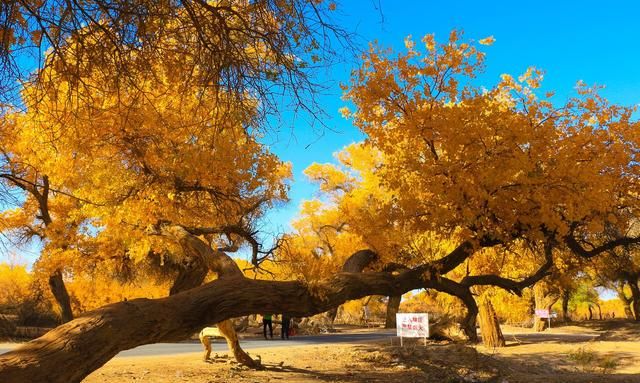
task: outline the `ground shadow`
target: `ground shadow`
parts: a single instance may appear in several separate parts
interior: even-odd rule
[[[503,355],[490,355],[478,352],[472,347],[453,343],[429,344],[425,347],[418,343],[404,346],[363,345],[354,347],[356,356],[364,363],[342,371],[322,372],[291,366],[266,366],[269,370],[275,372],[279,371],[303,375],[318,381],[331,382],[495,382],[523,383],[536,382],[542,383],[553,382],[613,382],[640,383],[640,375],[632,374],[604,373],[596,366],[578,366],[569,359],[566,354],[545,355],[535,354]],[[622,367],[626,360],[633,360],[635,354],[615,353],[614,356]]]
[[[597,334],[592,335],[582,334],[566,334],[546,333],[543,332],[539,333],[513,334],[504,335],[505,339],[507,342],[507,347],[511,347],[520,345],[538,343],[583,343],[598,338]]]
[[[640,374],[633,374],[615,373],[615,369],[604,372],[597,361],[583,364],[578,364],[565,353],[542,355],[538,353],[530,354],[504,355],[495,355],[491,356],[497,363],[503,375],[510,383],[523,382],[565,382],[569,383],[576,382],[611,382],[640,383]],[[633,362],[635,355],[628,353],[609,354],[618,364],[618,369]],[[595,353],[601,359],[607,355]]]

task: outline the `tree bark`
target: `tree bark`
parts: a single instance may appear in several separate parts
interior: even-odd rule
[[[251,368],[255,369],[262,368],[260,362],[253,359],[241,348],[239,340],[232,321],[231,318],[217,323],[220,334],[224,336],[228,346],[237,362]]]
[[[503,347],[506,345],[505,339],[501,331],[499,322],[495,311],[489,298],[485,296],[481,299],[479,312],[480,322],[480,330],[484,347],[492,348]]]
[[[389,296],[388,300],[386,313],[385,328],[396,328],[396,315],[399,309],[401,301],[402,296]]]
[[[200,286],[203,282],[209,270],[218,274],[219,279],[231,277],[242,277],[243,273],[232,258],[223,252],[214,250],[207,244],[199,238],[189,234],[183,229],[179,227],[172,227],[165,230],[167,234],[179,242],[182,246],[187,258],[190,262],[181,269],[170,290],[170,296]],[[230,350],[237,362],[253,369],[261,368],[260,363],[252,359],[241,347],[231,318],[217,323],[220,333],[225,339]]]
[[[593,318],[593,314],[592,307],[589,303],[588,308],[588,313],[589,311],[588,319],[590,322]]]
[[[478,343],[477,326],[478,307],[472,293],[471,294],[470,288],[459,283],[448,279],[444,277],[439,277],[426,281],[424,287],[429,288],[455,296],[461,300],[467,309],[467,312],[460,324],[462,331],[470,342]]]
[[[73,320],[73,314],[71,306],[70,298],[64,282],[61,270],[58,269],[53,273],[49,277],[48,284],[49,282],[50,289],[54,297],[54,298],[60,309],[61,315],[62,324]]]
[[[464,333],[468,338],[470,342],[474,343],[478,343],[477,326],[477,317],[479,311],[474,299],[473,302],[466,300],[463,300],[467,309],[467,313],[463,319],[461,323],[462,329]]]
[[[621,284],[616,284],[616,290],[618,298],[622,301],[624,307],[624,311],[626,319],[634,319],[634,315],[632,310],[631,305],[633,301],[631,297],[627,297],[624,291],[624,286],[627,281],[623,281],[619,283]]]
[[[179,268],[178,275],[170,288],[169,295],[173,295],[202,285],[209,271],[202,262],[195,263],[197,264],[186,265]]]
[[[0,382],[27,382],[70,383],[79,382],[90,373],[100,367],[119,352],[145,344],[182,340],[211,323],[217,323],[230,318],[264,312],[285,312],[298,318],[324,312],[347,301],[371,295],[400,295],[408,291],[425,287],[428,267],[418,267],[394,275],[387,273],[340,273],[328,280],[310,284],[294,281],[271,281],[253,280],[238,276],[225,277],[196,288],[169,297],[158,299],[138,299],[112,304],[84,314],[72,321],[60,326],[41,337],[0,356]],[[59,366],[72,366],[63,370]]]
[[[571,319],[568,312],[568,308],[569,302],[571,295],[571,291],[565,288],[562,292],[562,313],[563,321],[566,323],[571,321]]]
[[[343,265],[341,270],[344,272],[356,273],[361,272],[374,261],[378,259],[378,255],[374,252],[368,249],[366,250],[361,250],[356,252],[349,257],[347,259]],[[335,307],[328,311],[326,315],[331,325],[333,326],[338,312],[339,307]]]
[[[60,310],[61,322],[66,323],[74,319],[69,295],[64,282],[61,269],[56,269],[49,277],[48,284],[56,302]],[[16,185],[27,191],[34,197],[38,204],[40,214],[36,216],[44,223],[45,227],[49,227],[53,221],[49,210],[48,201],[50,187],[48,175],[41,175],[42,187],[40,188],[34,184],[30,185],[13,180]],[[69,244],[64,244],[59,247],[66,249]]]
[[[634,315],[632,310],[630,304],[628,304],[624,306],[624,311],[626,319],[634,319]]]
[[[534,289],[535,308],[548,310],[550,315],[552,306],[559,298],[559,292],[551,285],[545,281],[541,281],[534,286],[533,291]],[[548,326],[549,319],[536,316],[534,316],[534,320],[533,329],[538,332],[545,330]]]
[[[640,321],[640,289],[638,286],[638,280],[629,279],[628,283],[630,287],[632,295],[631,300],[632,298],[632,307],[635,321]]]
[[[0,382],[29,382],[70,383],[79,382],[121,351],[146,344],[183,340],[207,325],[236,317],[265,312],[287,313],[291,316],[303,317],[325,312],[347,301],[372,295],[397,296],[418,288],[432,288],[457,296],[463,300],[469,311],[462,326],[471,341],[477,341],[475,324],[478,310],[469,288],[442,277],[441,274],[454,268],[472,253],[473,246],[463,243],[446,256],[435,262],[396,272],[340,273],[326,280],[310,283],[295,281],[268,281],[247,279],[235,272],[238,268],[234,261],[227,256],[207,256],[201,259],[210,270],[216,270],[222,277],[210,283],[162,299],[138,299],[112,304],[87,313],[10,352],[0,355]],[[186,235],[184,229],[175,229],[173,234],[187,254],[208,254],[216,251],[193,235]],[[489,246],[490,242],[480,240],[481,246]],[[71,366],[62,370],[59,366]]]

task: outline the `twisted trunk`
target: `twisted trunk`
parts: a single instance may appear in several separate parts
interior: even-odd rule
[[[630,287],[632,295],[631,300],[632,298],[632,306],[634,318],[635,321],[640,321],[640,289],[638,286],[638,282],[637,278],[635,279],[628,279],[628,283]]]
[[[297,281],[268,281],[247,279],[235,270],[239,269],[232,259],[214,250],[201,240],[178,227],[168,230],[166,235],[175,237],[187,254],[206,255],[199,258],[209,270],[216,270],[220,278],[212,282],[160,299],[137,299],[108,305],[87,313],[10,352],[0,355],[0,382],[27,382],[72,383],[79,382],[121,351],[146,344],[183,340],[207,325],[236,317],[265,312],[285,313],[295,317],[303,317],[325,312],[347,301],[372,295],[397,296],[418,288],[434,288],[462,298],[469,310],[463,326],[471,340],[477,340],[475,325],[478,309],[469,288],[439,276],[455,268],[473,252],[473,246],[466,242],[438,261],[398,272],[340,273],[326,280],[310,284]],[[489,246],[491,242],[481,241],[481,246]]]
[[[557,290],[547,282],[540,282],[534,286],[535,309],[544,309],[551,313],[551,309],[553,305],[560,298]],[[536,315],[534,319],[533,329],[539,332],[545,330],[548,326],[549,319],[545,318],[541,318]]]
[[[634,315],[632,310],[630,304],[628,304],[624,306],[624,311],[626,319],[634,319]]]
[[[426,268],[420,267],[393,275],[389,273],[341,273],[328,280],[309,285],[296,281],[285,282],[254,280],[232,275],[169,297],[158,299],[138,299],[112,304],[84,314],[72,321],[60,326],[41,337],[0,356],[0,382],[37,382],[60,383],[79,382],[90,373],[100,367],[119,352],[145,344],[182,340],[211,323],[218,323],[230,318],[264,312],[284,312],[297,317],[309,316],[326,311],[347,301],[371,295],[398,295],[425,286],[424,276]],[[59,366],[73,366],[63,370]]]
[[[444,277],[439,277],[436,279],[432,279],[426,282],[424,288],[430,288],[455,296],[463,302],[467,310],[466,314],[460,323],[461,328],[466,337],[470,342],[477,343],[478,339],[476,325],[477,325],[478,307],[469,287],[463,285],[457,282],[448,279]]]
[[[172,227],[165,230],[166,234],[172,237],[180,243],[188,258],[191,262],[186,266],[180,269],[178,276],[170,290],[170,296],[200,286],[203,282],[209,270],[218,274],[219,279],[231,277],[242,277],[243,273],[232,258],[223,252],[214,250],[207,244],[199,238],[189,234],[183,229],[179,227]],[[232,321],[229,319],[216,323],[220,333],[225,339],[230,350],[237,362],[254,369],[261,368],[259,362],[255,361],[242,349]]]
[[[59,306],[61,314],[61,318],[62,324],[73,320],[73,314],[69,295],[64,282],[61,270],[57,270],[50,275],[48,281],[50,289],[58,306]]]
[[[49,227],[53,221],[49,209],[48,202],[50,187],[48,175],[41,175],[42,186],[40,187],[35,184],[31,184],[12,178],[12,182],[32,195],[38,203],[39,213],[36,217],[40,219],[46,227]],[[61,269],[58,269],[49,275],[48,283],[55,300],[60,310],[62,324],[74,319],[69,295],[64,282]],[[59,246],[63,250],[68,247],[68,244],[64,243]]]
[[[461,326],[464,333],[471,343],[478,343],[477,326],[477,317],[479,311],[474,299],[473,302],[469,301],[463,300],[467,309],[467,313],[461,322]]]
[[[374,252],[370,250],[360,250],[351,255],[345,262],[343,265],[342,270],[344,272],[356,273],[361,272],[368,266],[377,259],[378,259],[378,255]],[[332,326],[335,321],[339,307],[335,307],[327,312],[326,316]]]
[[[624,286],[627,281],[622,281],[621,283],[616,285],[616,289],[617,295],[623,304],[624,308],[624,311],[626,319],[634,319],[633,310],[632,312],[631,305],[633,301],[632,297],[628,297],[624,291]]]
[[[562,291],[562,316],[564,323],[569,322],[572,320],[569,316],[568,310],[569,302],[571,295],[571,291],[567,289],[566,289]]]
[[[389,296],[388,300],[386,313],[385,328],[396,328],[396,315],[399,309],[401,301],[402,296]]]
[[[179,293],[202,285],[209,271],[202,262],[200,262],[193,264],[184,266],[179,268],[178,274],[171,287],[170,288],[169,295],[174,295]]]
[[[480,329],[483,343],[486,347],[491,348],[504,347],[506,344],[505,339],[501,331],[499,322],[495,311],[489,298],[485,296],[481,299],[479,312],[480,322]]]

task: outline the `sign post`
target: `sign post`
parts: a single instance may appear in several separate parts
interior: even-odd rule
[[[403,347],[403,337],[419,338],[423,338],[426,347],[426,340],[429,336],[429,320],[428,313],[397,313],[396,316],[397,336],[400,337],[400,343]]]

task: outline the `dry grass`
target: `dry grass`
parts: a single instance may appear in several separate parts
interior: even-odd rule
[[[507,347],[499,349],[487,349],[481,346],[469,346],[446,342],[433,342],[424,347],[420,341],[408,341],[403,348],[388,343],[350,344],[272,348],[262,348],[252,352],[253,357],[260,357],[266,369],[259,371],[246,370],[225,357],[217,357],[213,363],[202,363],[200,353],[173,356],[116,358],[84,380],[91,383],[150,382],[156,383],[183,382],[213,383],[234,382],[292,382],[296,383],[329,382],[361,383],[370,382],[495,382],[499,383],[560,382],[640,382],[640,344],[635,340],[640,330],[636,324],[606,323],[600,321],[600,325],[572,326],[555,329],[545,334],[526,333],[514,338],[510,333],[515,329],[506,328]],[[605,369],[594,363],[591,369],[583,356],[589,356],[589,360],[606,363]],[[627,336],[632,340],[618,340]],[[579,350],[588,351],[588,355]]]

